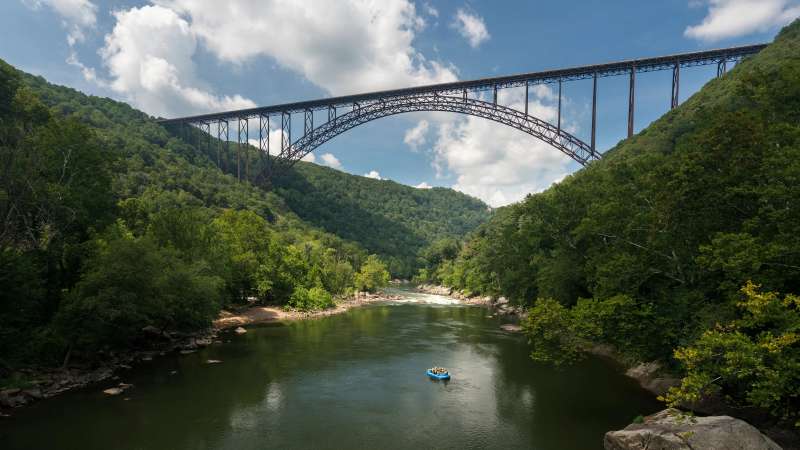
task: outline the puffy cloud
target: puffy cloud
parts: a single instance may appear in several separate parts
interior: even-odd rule
[[[427,3],[423,3],[423,11],[427,14],[432,17],[437,18],[439,17],[439,11],[434,7],[430,4],[426,2]]]
[[[422,182],[415,186],[414,187],[418,189],[430,189],[433,187],[427,183],[423,181],[424,182]]]
[[[302,75],[316,85],[335,95],[456,80],[454,69],[448,65],[427,59],[413,47],[414,34],[424,26],[424,21],[416,12],[414,4],[407,0],[308,0],[304,1],[256,0],[152,0],[157,4],[170,8],[186,18],[191,29],[212,53],[225,62],[243,63],[259,56],[271,57],[280,65]]]
[[[99,51],[111,77],[109,84],[110,88],[150,114],[165,116],[220,110],[254,107],[255,103],[238,95],[220,97],[198,87],[199,82],[195,79],[195,67],[192,59],[197,47],[197,38],[187,22],[172,10],[161,6],[144,6],[114,13],[116,23],[112,32],[105,37],[105,46]]]
[[[492,206],[500,206],[520,200],[528,193],[541,191],[562,178],[569,172],[570,158],[547,144],[515,129],[473,116],[467,116],[450,122],[443,122],[438,126],[436,142],[433,147],[435,163],[439,170],[450,170],[456,177],[455,189],[480,198]],[[552,99],[552,94],[547,87],[533,89],[528,113],[543,120],[554,122],[558,111],[548,99]],[[509,89],[500,92],[499,103],[517,109],[524,109],[524,93],[518,89]]]
[[[476,14],[463,9],[458,9],[452,26],[467,40],[472,48],[476,48],[482,43],[491,37],[482,18]]]
[[[68,34],[67,39],[70,46],[78,42],[83,42],[85,38],[84,31],[87,28],[93,28],[96,24],[96,19],[97,7],[89,0],[22,0],[25,4],[34,9],[38,9],[43,6],[47,6],[53,10],[61,17],[63,26],[68,29]]]
[[[385,178],[382,178],[379,172],[375,170],[371,170],[371,171],[365,174],[364,173],[364,177],[370,178],[378,180],[382,180]]]
[[[684,33],[686,37],[707,41],[714,41],[741,36],[757,32],[764,32],[785,25],[800,16],[800,4],[795,0],[707,0],[708,9],[708,13],[700,24],[687,27]]]
[[[406,130],[404,137],[404,143],[409,146],[412,150],[416,151],[422,145],[424,145],[427,139],[427,135],[429,128],[429,122],[426,120],[420,120],[413,128]]]
[[[329,153],[325,153],[320,156],[321,161],[320,163],[329,167],[336,169],[342,169],[343,167],[341,163],[333,154]]]

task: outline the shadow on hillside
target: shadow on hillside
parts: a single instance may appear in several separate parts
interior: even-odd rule
[[[367,209],[354,200],[343,195],[340,189],[325,190],[310,182],[302,171],[294,167],[280,173],[272,181],[273,186],[289,207],[305,221],[346,239],[360,243],[371,252],[393,255],[414,256],[426,242],[424,237],[409,227]],[[324,174],[319,184],[338,182],[353,187],[347,179],[350,175],[342,173]],[[332,170],[320,168],[324,171]]]

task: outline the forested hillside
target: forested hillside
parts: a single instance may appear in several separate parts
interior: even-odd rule
[[[740,411],[765,410],[779,420],[794,424],[800,417],[800,301],[794,294],[800,293],[800,22],[785,28],[773,44],[720,79],[712,80],[697,94],[638,134],[609,151],[606,156],[546,191],[500,211],[465,242],[456,258],[433,264],[422,275],[471,292],[504,296],[532,308],[526,325],[534,359],[562,364],[575,360],[596,342],[610,344],[631,360],[662,360],[685,377],[682,386],[667,395],[670,402],[686,402],[715,392]]]
[[[334,296],[382,286],[390,277],[383,262],[359,245],[309,225],[297,217],[279,196],[222,173],[207,157],[145,115],[123,103],[85,95],[20,72],[0,60],[0,215],[3,219],[0,231],[0,380],[10,367],[34,364],[60,365],[75,359],[92,359],[102,350],[124,349],[136,344],[147,326],[165,330],[190,331],[208,326],[223,306],[251,301],[286,304],[303,310],[330,306]]]
[[[390,270],[395,276],[410,278],[417,269],[419,252],[425,247],[441,240],[461,238],[490,217],[489,207],[479,200],[453,190],[444,188],[418,189],[385,180],[378,180],[346,174],[326,167],[301,162],[294,166],[293,170],[275,180],[276,191],[285,201],[287,205],[303,219],[343,238],[357,242],[370,251],[378,254],[388,262]]]

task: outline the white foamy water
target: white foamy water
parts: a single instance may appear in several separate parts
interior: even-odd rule
[[[457,300],[447,296],[423,293],[414,291],[411,289],[406,289],[391,287],[389,287],[384,290],[387,294],[400,296],[402,298],[388,301],[389,304],[422,304],[445,305],[459,305],[462,303]]]

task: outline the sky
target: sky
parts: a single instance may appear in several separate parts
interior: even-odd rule
[[[170,117],[275,104],[425,84],[570,67],[771,41],[780,28],[800,16],[800,0],[416,0],[1,0],[0,5],[0,57],[16,67],[87,93],[122,100],[156,117]],[[481,118],[455,114],[420,112],[384,118],[352,129],[319,147],[307,160],[361,176],[391,180],[423,189],[433,186],[451,187],[481,199],[495,207],[515,202],[560,180],[581,167],[554,148],[522,132]],[[598,149],[605,152],[626,136],[627,77],[601,78],[598,87]],[[637,75],[636,130],[641,130],[669,109],[671,72],[657,72]],[[591,124],[591,80],[564,84],[562,119],[567,130],[588,142]],[[528,99],[531,115],[555,122],[557,96],[553,86],[538,86]],[[682,102],[714,76],[716,66],[686,69],[680,74]],[[525,100],[522,89],[501,90],[500,103],[523,110]]]

